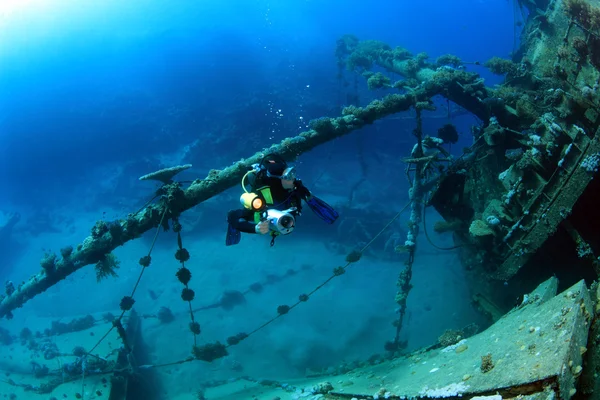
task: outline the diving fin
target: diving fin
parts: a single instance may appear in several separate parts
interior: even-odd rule
[[[241,239],[241,232],[235,228],[230,224],[228,224],[226,239],[226,246],[228,246],[235,245],[239,243]]]
[[[308,206],[310,207],[312,211],[324,221],[329,224],[333,224],[339,216],[338,212],[333,209],[330,205],[315,196],[311,196],[313,197],[307,201]]]

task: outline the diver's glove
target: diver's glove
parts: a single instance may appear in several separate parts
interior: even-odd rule
[[[255,227],[255,232],[258,234],[264,234],[269,233],[269,222],[265,220],[258,223]]]
[[[294,183],[295,183],[295,190],[300,197],[306,200],[307,198],[311,196],[311,192],[304,186],[301,180],[297,179]]]

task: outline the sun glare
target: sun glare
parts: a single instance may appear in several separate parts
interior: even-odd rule
[[[19,25],[33,18],[38,18],[45,13],[49,11],[50,7],[49,7],[52,0],[0,0],[0,28],[6,28],[10,26]]]
[[[17,13],[25,12],[29,10],[37,5],[43,1],[41,0],[2,0],[0,3],[0,16],[6,18]]]

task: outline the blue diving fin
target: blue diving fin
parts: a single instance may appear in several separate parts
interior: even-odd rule
[[[313,197],[307,201],[308,206],[310,207],[312,211],[324,221],[329,224],[333,224],[339,216],[338,212],[333,209],[330,205],[315,196],[311,196]]]
[[[226,239],[226,246],[228,246],[235,245],[239,243],[241,239],[241,232],[235,228],[230,224],[228,224]]]

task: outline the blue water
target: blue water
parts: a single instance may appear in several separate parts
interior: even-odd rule
[[[139,176],[166,166],[189,163],[194,166],[179,176],[182,181],[205,177],[210,169],[219,169],[306,129],[309,120],[324,116],[338,116],[354,86],[338,89],[335,43],[345,33],[404,47],[414,53],[427,52],[432,59],[451,52],[466,61],[484,61],[494,56],[509,57],[516,44],[514,2],[505,0],[355,1],[246,0],[164,1],[153,0],[117,1],[34,0],[0,2],[0,216],[5,220],[11,212],[22,217],[1,247],[0,281],[21,282],[37,271],[44,252],[83,242],[97,220],[112,221],[140,208],[158,186],[137,180]],[[301,156],[297,161],[299,174],[310,188],[333,204],[346,207],[351,188],[362,175],[365,179],[347,210],[370,227],[367,233],[324,226],[312,215],[303,216],[307,222],[292,236],[281,239],[272,250],[265,238],[245,237],[235,249],[223,246],[226,211],[238,206],[239,186],[200,205],[182,216],[184,244],[193,256],[189,262],[198,306],[214,302],[224,290],[242,290],[265,277],[292,268],[303,272],[246,299],[246,304],[229,311],[213,310],[196,314],[202,326],[201,341],[222,340],[239,331],[250,331],[272,316],[279,304],[288,304],[324,280],[346,255],[332,250],[330,243],[363,244],[408,201],[408,186],[401,161],[413,146],[414,119],[409,111],[369,126]],[[197,382],[240,375],[229,367],[232,360],[243,365],[243,374],[270,378],[300,377],[309,369],[327,368],[382,352],[384,342],[393,338],[395,280],[404,260],[391,253],[389,259],[367,256],[305,304],[233,349],[228,359],[208,368],[200,363],[179,367],[183,376],[201,376]],[[433,343],[444,330],[482,321],[469,305],[469,294],[455,253],[438,252],[420,237],[407,321],[402,335],[410,350]],[[96,283],[92,266],[85,268],[15,312],[15,319],[5,325],[16,332],[39,317],[67,319],[86,314],[118,310],[119,299],[131,289],[139,272],[138,259],[147,252],[153,232],[116,250],[121,263],[118,277]],[[187,357],[192,341],[172,254],[176,247],[175,235],[169,232],[160,235],[152,267],[142,281],[136,306],[140,312],[153,313],[162,305],[183,313],[168,328],[148,321],[147,340],[156,363]],[[469,129],[477,120],[461,114],[452,120],[461,135],[453,150],[456,155],[473,141]],[[443,109],[424,118],[424,132],[434,135],[446,121]],[[362,105],[384,93],[368,91],[365,80],[359,77],[357,91]],[[500,81],[481,67],[469,65],[467,70],[481,73],[489,86]],[[451,245],[451,237],[432,234],[438,245]],[[401,238],[405,233],[406,214],[394,228]],[[181,334],[181,345],[168,344],[167,336]],[[429,210],[429,224],[439,218]],[[356,160],[361,153],[366,171]]]

